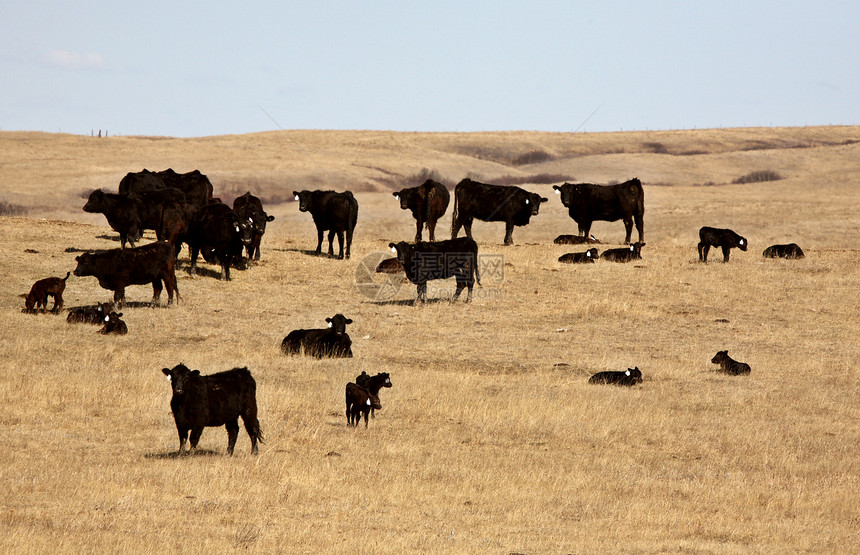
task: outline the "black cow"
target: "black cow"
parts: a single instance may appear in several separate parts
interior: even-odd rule
[[[133,247],[142,233],[142,220],[146,211],[143,202],[140,197],[134,195],[107,193],[97,189],[92,192],[83,208],[84,212],[104,214],[111,228],[120,234],[121,248],[125,248],[126,241]]]
[[[416,221],[416,233],[415,242],[422,241],[422,230],[425,222],[429,232],[429,241],[435,241],[435,228],[438,220],[444,215],[450,201],[450,194],[445,186],[429,178],[422,186],[403,189],[392,194],[399,201],[402,210],[409,209]]]
[[[228,435],[227,453],[232,456],[238,435],[238,419],[241,415],[246,430],[251,440],[251,454],[258,454],[258,443],[264,443],[257,415],[256,390],[256,383],[247,367],[238,368],[201,377],[199,370],[192,371],[182,363],[171,369],[163,368],[163,372],[171,383],[173,393],[170,404],[180,440],[179,455],[185,454],[185,446],[190,430],[190,448],[194,451],[205,427],[219,427],[225,424]]]
[[[454,192],[455,196],[451,239],[456,238],[462,225],[468,238],[472,239],[471,228],[474,218],[484,221],[504,221],[506,226],[504,245],[513,245],[512,234],[514,227],[527,225],[531,217],[539,213],[540,203],[549,201],[536,193],[532,193],[517,187],[490,185],[473,181],[467,178],[458,183]]]
[[[350,358],[354,355],[351,350],[351,340],[346,330],[346,325],[351,324],[352,320],[347,318],[340,313],[330,318],[326,318],[328,329],[301,329],[291,331],[282,342],[282,351],[286,354],[297,354],[301,353],[318,358],[330,357],[345,358]]]
[[[197,205],[189,203],[169,203],[163,206],[161,223],[157,231],[157,236],[158,240],[166,241],[172,245],[178,258],[183,242],[188,243],[189,239],[189,232],[200,207]]]
[[[356,377],[355,382],[358,386],[362,387],[378,398],[379,392],[383,387],[388,388],[392,387],[393,385],[387,372],[378,373],[374,376],[369,375],[363,371],[362,374]],[[375,408],[371,407],[371,417],[375,419]]]
[[[567,253],[559,257],[558,261],[562,263],[594,263],[600,256],[596,248],[591,248],[584,252],[574,253]]]
[[[789,259],[797,259],[804,258],[805,256],[800,246],[795,243],[789,243],[791,244],[773,245],[763,251],[763,256],[769,258],[774,258],[779,257]]]
[[[252,238],[250,244],[246,246],[247,252],[248,264],[250,265],[252,260],[260,260],[260,247],[261,239],[265,231],[267,222],[274,221],[274,216],[268,215],[263,209],[261,200],[247,191],[246,193],[236,198],[233,203],[233,209],[241,220],[245,220],[250,218],[253,224]]]
[[[207,204],[213,195],[213,187],[207,176],[196,170],[180,175],[170,168],[160,172],[152,172],[145,169],[141,172],[130,172],[120,182],[118,192],[128,194],[137,192],[158,190],[168,188],[178,189],[184,193],[187,202],[200,206]]]
[[[375,270],[376,273],[394,274],[399,274],[405,270],[396,257],[388,258],[380,261]]]
[[[561,197],[562,204],[568,208],[570,217],[577,222],[580,235],[587,236],[594,221],[612,221],[623,220],[626,232],[625,243],[630,243],[633,225],[635,221],[640,243],[644,241],[643,221],[644,209],[644,194],[642,185],[639,179],[635,178],[626,182],[615,185],[576,184],[566,183],[560,186],[556,185],[552,187]]]
[[[69,271],[64,278],[54,277],[50,277],[38,280],[32,285],[31,289],[27,295],[22,295],[25,299],[25,307],[23,311],[27,313],[46,312],[47,308],[48,296],[52,297],[54,301],[52,309],[52,313],[57,313],[62,309],[64,302],[62,296],[66,286],[66,282],[70,275]]]
[[[128,333],[127,324],[119,318],[124,314],[111,311],[108,315],[104,317],[104,325],[98,332],[102,334],[113,334],[124,335]]]
[[[365,427],[368,427],[368,413],[372,410],[380,410],[382,406],[377,396],[372,394],[365,388],[351,382],[346,385],[345,393],[346,407],[346,414],[349,426],[357,426],[360,420],[361,415],[364,415]]]
[[[591,376],[588,381],[589,384],[609,384],[623,386],[631,386],[642,382],[642,375],[638,367],[624,371],[609,371],[599,372]]]
[[[321,252],[324,231],[328,230],[329,256],[334,256],[333,249],[333,238],[336,233],[339,244],[339,252],[338,259],[344,259],[344,233],[346,237],[346,248],[345,255],[346,259],[350,258],[351,245],[358,214],[358,202],[350,191],[339,193],[332,191],[310,191],[304,190],[300,192],[293,191],[295,198],[299,203],[299,211],[304,212],[310,212],[317,229],[318,243],[315,252],[318,256]]]
[[[637,259],[641,259],[641,247],[645,245],[645,243],[639,242],[635,242],[624,248],[608,249],[603,251],[601,258],[608,261],[625,263]]]
[[[191,260],[189,271],[193,275],[196,271],[197,253],[201,253],[206,261],[215,264],[220,264],[221,269],[220,280],[231,280],[230,269],[234,262],[241,262],[243,247],[251,244],[253,231],[253,221],[249,218],[240,218],[229,206],[219,203],[212,203],[199,208],[189,227],[187,238],[189,245]]]
[[[94,306],[89,306],[75,307],[70,309],[67,318],[67,323],[85,323],[97,325],[102,325],[106,316],[110,311],[111,303],[100,303]]]
[[[114,291],[114,302],[121,307],[125,299],[124,291],[126,286],[153,283],[153,304],[158,304],[162,288],[162,281],[168,292],[168,304],[172,304],[175,291],[177,300],[180,298],[175,275],[175,254],[171,245],[165,242],[156,242],[144,246],[128,249],[112,249],[97,253],[85,253],[76,257],[77,265],[74,271],[75,276],[93,276],[97,278],[101,287]]]
[[[456,277],[456,289],[452,301],[458,298],[464,287],[468,287],[467,303],[471,298],[473,287],[476,280],[480,286],[480,279],[477,265],[478,259],[478,247],[473,239],[465,237],[431,243],[421,242],[410,244],[405,242],[389,243],[389,247],[396,253],[398,262],[402,265],[409,281],[417,285],[417,298],[421,301],[426,301],[427,281]]]
[[[575,235],[571,235],[560,235],[553,240],[554,244],[600,244],[601,242],[592,235],[587,237]]]
[[[751,372],[751,368],[749,364],[737,361],[729,357],[727,350],[723,350],[716,353],[710,362],[720,365],[720,371],[732,375],[739,375],[748,374]]]
[[[729,229],[722,229],[704,226],[699,231],[700,240],[698,247],[699,260],[706,263],[708,254],[711,247],[720,247],[722,250],[724,263],[729,261],[730,249],[736,247],[740,248],[742,251],[746,251],[748,247],[748,241],[743,237]]]

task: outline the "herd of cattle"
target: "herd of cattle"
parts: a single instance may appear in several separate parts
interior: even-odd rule
[[[152,283],[154,305],[160,304],[161,290],[167,288],[168,305],[181,299],[174,274],[183,242],[190,251],[189,273],[195,274],[198,255],[221,268],[220,279],[230,281],[230,267],[244,269],[260,259],[260,245],[267,223],[275,218],[264,211],[261,200],[248,192],[234,200],[232,208],[213,197],[212,182],[198,170],[180,175],[171,170],[130,172],[121,180],[117,194],[94,190],[83,208],[87,212],[102,213],[120,238],[120,248],[77,255],[74,275],[95,277],[102,288],[113,291],[113,302],[69,309],[67,322],[101,324],[101,333],[127,334],[128,328],[114,309],[124,306],[126,286]],[[471,297],[475,280],[479,285],[478,246],[470,233],[474,219],[505,222],[504,245],[512,245],[514,227],[527,225],[547,199],[518,187],[491,185],[465,179],[455,186],[451,239],[436,242],[435,231],[451,200],[447,187],[433,180],[393,193],[403,210],[410,210],[416,222],[415,242],[398,241],[388,244],[397,257],[382,261],[377,272],[404,272],[408,280],[417,286],[417,300],[426,300],[428,280],[456,278],[455,300],[468,287],[467,302]],[[638,178],[617,185],[565,184],[552,187],[579,228],[579,235],[559,235],[554,243],[586,245],[587,250],[564,254],[557,260],[564,263],[593,263],[599,259],[623,263],[639,259],[644,242],[644,192]],[[171,404],[183,454],[189,431],[191,449],[195,448],[205,426],[227,426],[229,454],[233,453],[240,416],[252,441],[252,453],[263,440],[257,416],[255,381],[247,367],[205,376],[181,364],[163,371],[171,382],[173,393]],[[334,257],[333,238],[339,238],[339,259],[349,259],[358,213],[358,202],[350,191],[294,191],[300,212],[310,212],[318,233],[315,254],[321,254],[324,235],[328,230],[328,255]],[[326,320],[327,328],[293,330],[282,341],[283,354],[323,357],[352,357],[351,341],[345,327],[353,321],[338,313]],[[357,425],[362,414],[367,427],[368,414],[380,409],[379,390],[392,384],[387,372],[372,376],[363,373],[345,387],[347,424]],[[706,264],[710,248],[720,248],[727,263],[732,247],[747,251],[748,240],[729,229],[702,227],[699,231],[698,256]],[[48,296],[54,299],[53,313],[62,310],[66,278],[50,277],[35,282],[25,301],[24,312],[47,312]],[[589,232],[594,221],[618,221],[624,222],[626,247],[600,251],[591,245],[602,243]],[[638,367],[622,372],[599,372],[588,382],[631,386],[643,381]],[[729,375],[749,374],[749,365],[731,359],[724,349],[711,360]],[[794,243],[767,247],[764,257],[803,258],[802,248]],[[135,246],[146,229],[155,231],[157,242]],[[634,224],[638,233],[638,241],[630,243]],[[425,225],[429,233],[429,243],[421,239]],[[457,238],[462,227],[466,237]]]

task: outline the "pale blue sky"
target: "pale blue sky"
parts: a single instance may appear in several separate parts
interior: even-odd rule
[[[93,129],[108,129],[111,134],[193,136],[285,129],[375,129],[421,131],[543,130],[548,131],[596,131],[857,124],[860,98],[860,2],[624,2],[497,2],[329,2],[89,2],[0,0],[0,129],[58,131],[87,134]]]

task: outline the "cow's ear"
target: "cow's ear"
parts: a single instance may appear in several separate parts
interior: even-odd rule
[[[331,323],[332,319],[327,317],[325,320],[327,323]]]
[[[544,197],[541,197],[541,202],[543,202],[541,203],[548,202],[548,199]]]
[[[76,262],[79,262],[80,258],[80,255],[75,257]]]
[[[560,187],[557,185],[553,185],[553,187],[552,187],[556,192],[556,194],[560,194]]]
[[[123,313],[119,313],[118,312],[117,317],[122,317],[123,315]]]
[[[171,370],[167,368],[163,368],[162,371],[166,376],[170,377],[172,372]]]
[[[199,370],[194,370],[189,374],[193,377],[199,377],[200,375],[200,374]]]
[[[274,216],[270,215],[268,217],[267,215],[266,221],[272,221],[276,218]]]
[[[397,192],[393,192],[395,193],[392,193],[395,198],[398,199],[399,199],[399,193]]]
[[[346,319],[345,322],[346,324],[350,324],[354,321],[351,319]]]

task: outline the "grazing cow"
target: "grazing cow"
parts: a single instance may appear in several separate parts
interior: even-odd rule
[[[591,248],[584,252],[574,253],[567,253],[558,258],[558,261],[562,263],[594,263],[600,256],[596,248]]]
[[[464,288],[468,287],[467,303],[471,299],[473,287],[476,280],[480,286],[479,272],[477,267],[478,257],[478,247],[473,239],[465,237],[431,243],[421,242],[410,244],[405,242],[389,243],[389,247],[396,253],[398,261],[404,269],[408,280],[417,285],[417,298],[421,301],[426,301],[427,281],[456,277],[456,289],[452,301],[456,300]]]
[[[332,191],[323,191],[319,190],[311,191],[304,190],[300,192],[294,191],[295,200],[299,201],[299,211],[304,212],[310,212],[317,230],[318,242],[315,252],[318,256],[321,252],[324,231],[328,230],[329,256],[334,256],[333,247],[333,238],[336,233],[339,243],[339,252],[338,259],[344,259],[344,233],[346,237],[346,245],[345,258],[349,260],[351,252],[351,245],[358,214],[358,202],[350,191],[339,193]]]
[[[774,258],[779,257],[789,259],[799,259],[805,256],[801,248],[795,243],[789,243],[791,244],[773,245],[763,251],[763,256],[767,258]]]
[[[732,375],[739,375],[748,374],[751,372],[751,368],[749,364],[737,361],[729,357],[727,350],[723,350],[716,353],[710,362],[720,365],[720,371]]]
[[[158,305],[163,283],[168,293],[168,305],[172,304],[175,291],[177,300],[180,298],[175,275],[175,254],[173,248],[167,242],[156,242],[144,246],[128,249],[112,249],[97,253],[85,253],[76,257],[77,265],[74,271],[75,276],[93,276],[97,278],[101,287],[114,291],[114,302],[121,308],[125,300],[124,290],[126,286],[153,283],[153,304]]]
[[[403,189],[392,194],[399,201],[402,210],[409,209],[416,221],[416,233],[415,242],[422,241],[422,230],[425,222],[429,232],[429,238],[431,242],[435,241],[435,229],[437,222],[444,214],[447,209],[450,199],[450,194],[445,186],[429,178],[422,186]]]
[[[124,314],[111,311],[104,319],[104,325],[98,332],[102,334],[114,334],[123,335],[127,334],[128,330],[126,323],[119,318]]]
[[[339,358],[350,358],[354,356],[351,350],[351,340],[346,330],[346,325],[351,324],[352,320],[347,318],[341,314],[337,314],[330,318],[325,318],[329,328],[319,329],[301,329],[291,331],[282,342],[282,351],[286,354],[297,354],[301,353],[318,358],[330,357]]]
[[[627,248],[608,249],[603,251],[601,258],[608,261],[625,263],[637,259],[641,259],[641,247],[645,245],[645,243],[639,242],[631,243]]]
[[[600,244],[601,242],[592,235],[587,237],[575,235],[560,235],[554,239],[554,244]]]
[[[531,217],[539,213],[540,203],[549,201],[536,193],[532,193],[517,187],[490,185],[473,181],[467,178],[458,183],[454,192],[454,206],[451,238],[456,238],[462,225],[468,238],[472,238],[471,228],[474,218],[484,221],[504,221],[506,226],[504,245],[513,245],[512,233],[515,226],[524,226],[528,224]]]
[[[52,312],[56,313],[63,308],[63,298],[62,296],[66,286],[66,282],[70,275],[68,271],[64,278],[52,277],[42,279],[35,282],[27,295],[22,295],[25,299],[25,307],[23,312],[34,313],[41,311],[44,314],[47,310],[48,296],[53,297],[54,301]]]
[[[736,247],[740,248],[742,251],[746,251],[748,247],[748,241],[743,237],[729,229],[721,229],[704,226],[699,231],[700,240],[698,247],[699,260],[706,263],[708,254],[711,247],[720,247],[722,250],[724,263],[729,261],[730,249]]]
[[[589,384],[609,384],[623,386],[631,386],[642,382],[642,375],[638,367],[624,371],[607,371],[599,372],[590,377],[588,381]]]
[[[625,243],[630,243],[633,225],[635,221],[640,243],[644,241],[643,221],[644,209],[644,194],[642,185],[639,179],[635,178],[617,185],[574,184],[566,183],[560,186],[556,185],[552,187],[561,197],[562,204],[568,208],[570,217],[577,222],[580,235],[587,236],[594,221],[612,221],[623,220],[626,232]]]
[[[167,203],[162,210],[162,218],[161,223],[157,231],[157,236],[158,240],[166,241],[172,245],[177,258],[180,252],[183,242],[188,243],[189,239],[189,232],[192,223],[196,217],[199,206],[191,203]]]
[[[260,260],[260,246],[261,240],[266,228],[266,223],[274,220],[274,216],[268,215],[263,209],[261,200],[249,192],[247,192],[233,200],[233,209],[242,221],[250,218],[253,225],[252,238],[250,244],[246,246],[249,267],[252,260]]]
[[[381,387],[389,388],[393,385],[387,372],[378,373],[374,376],[369,375],[363,371],[362,374],[356,377],[355,382],[357,385],[364,388],[374,396],[378,398]],[[375,412],[376,408],[372,407],[370,412],[372,418],[375,418]]]
[[[190,224],[187,238],[189,245],[191,260],[189,271],[193,275],[196,271],[196,264],[198,253],[202,253],[204,259],[211,263],[221,264],[220,280],[230,281],[230,267],[236,262],[241,262],[243,247],[252,244],[253,222],[250,218],[241,219],[227,204],[213,203],[200,207]]]
[[[153,191],[168,188],[178,189],[184,193],[187,202],[200,206],[207,204],[213,195],[213,187],[207,176],[196,170],[180,175],[170,168],[160,172],[152,172],[145,169],[141,172],[130,172],[120,182],[118,192],[127,194],[145,191]]]
[[[346,414],[349,426],[358,426],[362,414],[364,417],[365,427],[368,428],[368,413],[372,410],[380,410],[382,406],[377,396],[372,394],[365,388],[351,382],[346,385],[345,395],[346,405]]]
[[[111,228],[120,234],[121,248],[125,248],[126,241],[133,247],[142,233],[142,222],[146,209],[140,197],[134,195],[107,193],[97,189],[90,194],[83,210],[89,213],[100,213],[104,214]]]
[[[238,368],[218,373],[201,376],[199,370],[192,371],[182,363],[171,369],[163,368],[162,371],[171,383],[173,393],[170,404],[180,440],[179,455],[185,454],[185,446],[190,430],[190,449],[194,451],[205,427],[219,427],[225,424],[228,435],[227,453],[232,456],[239,431],[238,419],[241,415],[246,430],[251,440],[251,454],[258,454],[258,443],[264,443],[257,415],[256,390],[256,383],[247,367]]]
[[[375,270],[376,273],[399,274],[405,270],[396,257],[381,260]]]
[[[111,303],[100,303],[94,306],[75,307],[70,309],[67,318],[67,323],[85,323],[97,325],[102,325],[106,316],[110,311]]]

